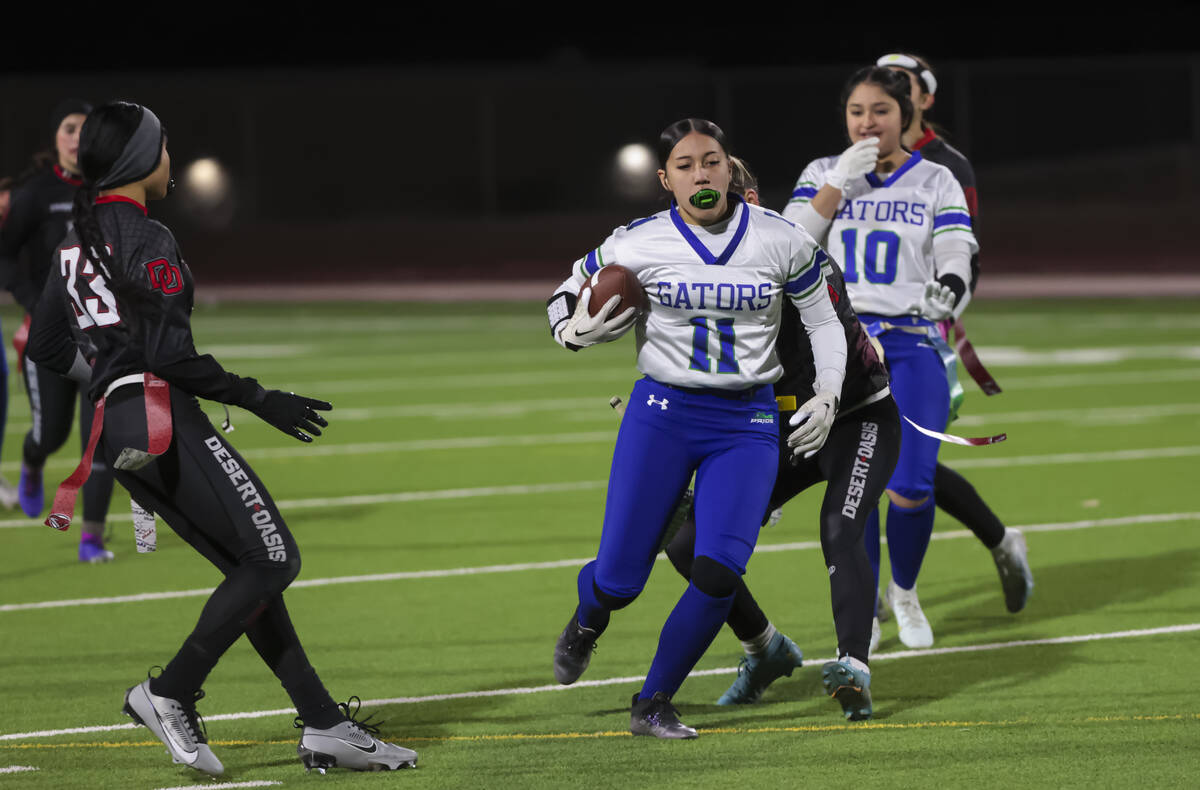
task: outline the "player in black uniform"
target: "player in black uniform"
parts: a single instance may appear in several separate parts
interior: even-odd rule
[[[935,468],[934,495],[938,507],[968,527],[991,552],[1000,578],[1008,611],[1015,613],[1023,609],[1034,586],[1033,577],[1026,558],[1026,545],[1022,533],[1014,528],[1007,528],[962,475],[939,462]],[[944,140],[926,120],[925,115],[933,107],[937,86],[936,75],[924,59],[912,54],[889,54],[878,58],[877,65],[907,73],[912,87],[913,118],[902,136],[902,143],[913,151],[920,150],[923,158],[949,168],[963,189],[973,227],[978,234],[978,204],[975,173],[967,158]],[[868,549],[878,576],[879,562],[879,523],[875,522],[873,536],[868,525]],[[971,294],[975,291],[980,273],[979,256],[977,252],[971,259]],[[945,337],[956,322],[943,322],[939,327]],[[888,607],[881,607],[881,613],[886,617]],[[955,330],[962,331],[960,318]]]
[[[54,142],[53,163],[38,170],[13,192],[9,214],[0,232],[0,278],[28,316],[32,314],[51,268],[53,253],[69,230],[74,196],[81,182],[78,161],[79,131],[92,106],[77,99],[65,99],[54,108],[49,126]],[[31,409],[32,424],[24,439],[18,496],[23,511],[32,518],[40,516],[44,508],[43,466],[47,457],[59,449],[69,436],[78,400],[81,436],[85,441],[91,426],[92,406],[76,383],[43,368],[25,357],[23,371]],[[113,488],[112,471],[99,458],[84,489],[84,522],[77,554],[82,562],[105,562],[114,558],[104,544],[105,523]],[[20,357],[27,325],[14,337]]]
[[[825,664],[821,675],[827,692],[841,703],[846,718],[857,720],[871,717],[869,654],[876,585],[862,537],[865,521],[883,494],[899,457],[900,417],[889,389],[887,372],[849,302],[840,268],[825,256],[823,268],[830,295],[846,333],[847,363],[839,410],[824,446],[811,457],[794,456],[789,436],[793,429],[780,420],[781,438],[777,478],[767,512],[778,508],[802,491],[823,480],[828,482],[820,516],[821,545],[829,578],[839,660]],[[728,623],[747,651],[737,679],[717,704],[754,703],[770,683],[801,665],[801,653],[794,643],[771,624],[740,577]],[[814,376],[812,349],[803,340],[797,311],[785,307],[776,349],[785,374],[774,386],[782,414],[811,399]],[[687,518],[665,550],[680,574],[690,578],[695,536],[695,522]],[[740,191],[748,202],[757,202],[757,185],[749,170],[739,161],[731,191]]]
[[[152,730],[175,760],[214,776],[224,772],[198,722],[195,704],[203,695],[199,688],[220,657],[244,633],[281,682],[297,708],[303,731],[297,751],[306,767],[397,768],[416,764],[416,753],[374,738],[375,728],[350,719],[349,705],[336,705],[309,662],[292,625],[282,594],[300,569],[297,545],[261,480],[201,411],[196,397],[239,405],[298,440],[310,441],[327,423],[316,411],[332,408],[328,403],[260,387],[255,380],[227,373],[213,357],[196,353],[190,328],[194,281],[168,228],[146,217],[145,202],[166,196],[171,173],[165,133],[153,113],[139,105],[120,102],[95,109],[83,127],[80,150],[83,181],[73,208],[74,229],[54,253],[62,276],[50,277],[31,326],[30,357],[54,370],[86,381],[102,433],[90,439],[140,505],[161,515],[173,530],[225,574],[178,653],[160,674],[128,689],[123,711]],[[63,486],[48,524],[64,529],[70,520]]]

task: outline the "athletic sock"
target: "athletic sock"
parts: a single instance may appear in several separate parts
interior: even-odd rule
[[[851,654],[842,654],[839,658],[840,662],[844,663],[869,675],[870,671],[868,662]]]
[[[878,616],[878,594],[881,562],[880,523],[879,508],[875,507],[865,520],[863,536],[864,546],[874,574],[874,582],[875,598],[874,615]]]
[[[759,655],[765,652],[770,642],[777,633],[776,627],[768,621],[766,628],[759,634],[751,639],[741,641],[745,654],[749,656],[754,656]]]
[[[938,507],[970,529],[987,548],[994,549],[1003,539],[1005,531],[1004,525],[996,515],[981,498],[971,483],[954,470],[939,463],[936,468],[934,481],[935,497]]]
[[[903,508],[892,502],[889,507],[886,529],[888,540],[892,579],[901,589],[910,590],[915,587],[921,566],[931,538],[935,514],[935,500],[931,495],[924,503],[914,508]]]
[[[771,624],[746,585],[743,578],[739,576],[736,583],[733,603],[731,607],[726,621],[738,639],[744,643],[756,640]]]
[[[579,601],[576,616],[580,626],[594,630],[599,634],[603,633],[609,623],[611,610],[603,604],[597,595],[597,591],[594,574],[596,562],[593,560],[585,565],[580,571],[577,577],[577,588]]]
[[[733,595],[717,598],[705,594],[690,583],[665,623],[661,633],[657,651],[638,698],[648,699],[658,692],[663,692],[669,698],[675,694],[691,670],[713,641],[725,620],[733,600]]]

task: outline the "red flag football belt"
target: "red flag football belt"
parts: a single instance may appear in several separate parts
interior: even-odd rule
[[[982,364],[973,346],[967,339],[965,328],[962,322],[959,318],[953,325],[955,339],[954,348],[968,372],[987,396],[995,395],[1001,392],[1000,386]]]
[[[17,355],[17,362],[18,370],[22,375],[24,372],[24,357],[29,335],[29,331],[31,323],[31,315],[26,315],[22,323],[13,336],[12,340],[14,349]]]
[[[148,439],[148,445],[145,451],[126,449],[121,452],[123,457],[128,453],[144,456],[143,465],[163,453],[169,448],[172,438],[172,422],[170,404],[170,388],[167,382],[148,372],[143,374],[135,374],[117,379],[107,389],[104,396],[96,403],[92,426],[87,445],[79,464],[72,474],[59,486],[49,515],[45,521],[46,525],[61,531],[68,530],[73,516],[78,492],[90,475],[94,453],[103,428],[104,411],[106,398],[116,389],[127,384],[143,383]]]

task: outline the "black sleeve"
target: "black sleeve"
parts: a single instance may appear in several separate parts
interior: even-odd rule
[[[74,336],[72,325],[74,321],[60,282],[57,278],[49,278],[33,312],[26,353],[29,358],[61,375],[67,375],[75,361],[79,347]]]
[[[197,397],[237,405],[251,405],[261,401],[263,390],[254,379],[240,377],[227,371],[210,355],[199,355],[195,348],[190,326],[190,289],[182,286],[185,268],[173,237],[164,226],[135,253],[131,282],[137,300],[138,330],[149,370],[171,384]],[[160,272],[155,283],[151,281],[150,271]]]
[[[13,293],[16,300],[30,313],[35,309],[39,294],[34,289],[27,272],[22,271],[20,252],[35,234],[42,217],[34,183],[28,183],[12,191],[10,209],[0,230],[0,285]]]

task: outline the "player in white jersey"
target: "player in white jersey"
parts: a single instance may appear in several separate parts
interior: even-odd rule
[[[578,606],[555,646],[554,669],[559,683],[571,684],[582,674],[612,611],[630,604],[644,588],[673,508],[695,473],[696,543],[691,582],[667,620],[643,688],[632,700],[631,731],[666,738],[696,738],[696,731],[682,724],[670,700],[729,615],[736,583],[753,550],[775,478],[779,420],[772,384],[783,373],[775,351],[783,298],[796,304],[815,360],[814,397],[801,407],[794,437],[804,452],[822,446],[835,416],[845,370],[846,340],[827,291],[819,260],[823,254],[810,235],[773,212],[750,206],[729,190],[732,173],[723,132],[712,122],[687,118],[668,127],[659,138],[660,182],[674,198],[669,209],[616,230],[602,245],[579,261],[547,305],[554,340],[572,350],[615,339],[635,325],[639,368],[645,376],[634,387],[614,451],[599,551],[578,575]],[[615,316],[616,296],[590,317],[587,279],[600,268],[617,262],[635,272],[649,298],[649,309],[637,318],[631,309]]]
[[[784,215],[804,226],[842,263],[848,294],[865,327],[881,342],[892,378],[892,392],[903,415],[925,427],[941,431],[948,421],[950,397],[941,350],[949,351],[936,330],[935,322],[960,313],[969,299],[970,259],[978,248],[962,188],[948,169],[902,147],[901,136],[913,114],[908,77],[875,65],[856,71],[841,94],[850,146],[842,155],[815,160],[804,169]],[[933,482],[940,442],[922,434],[906,422],[902,426],[901,456],[886,491],[890,500],[887,529],[892,575],[888,590],[899,627],[901,641],[911,648],[932,646],[932,631],[916,597],[916,581],[932,532],[934,513]]]
[[[959,473],[939,462],[935,473],[934,494],[938,507],[968,527],[991,553],[1000,578],[1008,611],[1014,613],[1022,611],[1032,591],[1035,582],[1027,560],[1025,539],[1019,529],[1005,526],[968,480]],[[944,140],[926,118],[935,101],[938,83],[934,70],[926,60],[914,54],[894,53],[881,56],[875,64],[906,74],[910,82],[914,113],[902,137],[905,147],[921,153],[925,159],[948,167],[963,189],[975,233],[978,233],[978,203],[974,170],[966,157]],[[972,351],[961,319],[939,322],[939,331],[947,340],[952,327],[956,338],[955,346],[969,372],[987,395],[999,394],[999,387],[976,359],[974,368],[971,362]],[[867,537],[868,549],[877,573],[879,565],[878,531]],[[979,255],[974,255],[971,260],[972,276],[969,286],[971,293],[975,292],[980,274]],[[962,398],[960,385],[955,398]]]

